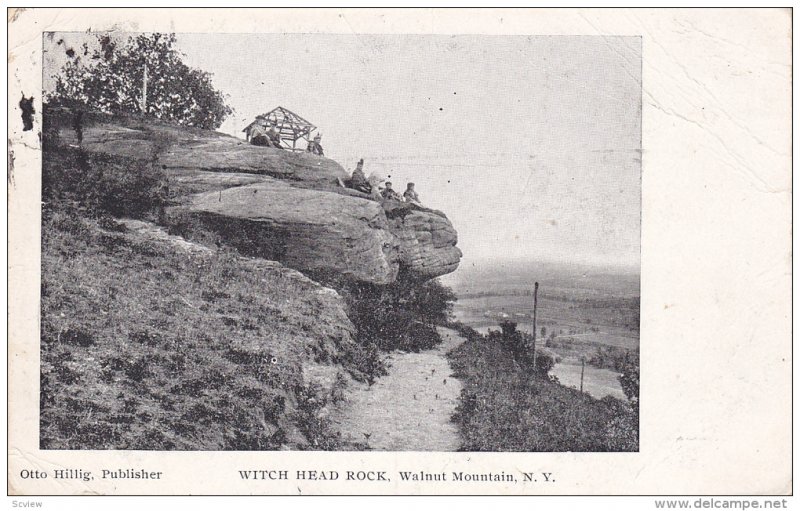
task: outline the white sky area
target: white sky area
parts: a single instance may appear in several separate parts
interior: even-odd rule
[[[178,34],[177,45],[187,64],[212,73],[215,86],[229,96],[229,103],[235,111],[219,130],[243,138],[241,131],[255,116],[281,105],[318,126],[326,154],[351,171],[363,156],[367,175],[374,171],[390,179],[400,192],[412,180],[425,205],[445,212],[459,233],[459,246],[464,254],[462,265],[485,259],[518,259],[633,267],[639,266],[641,166],[641,39],[634,37],[571,36],[453,36],[276,34]],[[68,42],[84,42],[86,34],[57,34]]]

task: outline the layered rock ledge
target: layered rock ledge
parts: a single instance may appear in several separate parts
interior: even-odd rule
[[[203,222],[204,227],[218,233],[224,241],[246,254],[279,261],[288,266],[303,271],[342,274],[357,280],[381,284],[394,282],[399,269],[399,249],[382,209],[378,203],[342,195],[292,187],[285,183],[274,180],[268,181],[198,194],[192,198],[190,203],[182,208],[184,212]]]
[[[113,117],[95,114],[86,116],[79,141],[72,122],[66,118],[57,123],[59,143],[80,147],[85,151],[102,153],[152,161],[166,173],[174,204],[169,213],[175,218],[201,222],[205,228],[218,234],[221,241],[248,255],[278,261],[296,270],[313,273],[340,274],[360,281],[383,285],[393,282],[401,270],[413,277],[424,280],[453,272],[459,264],[461,252],[457,247],[457,233],[443,212],[392,201],[378,202],[357,192],[339,187],[336,181],[348,175],[336,161],[313,155],[250,145],[239,139],[215,132],[181,127],[161,122],[131,117]]]

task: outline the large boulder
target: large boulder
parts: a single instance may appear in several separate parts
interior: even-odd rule
[[[221,172],[240,172],[261,174],[283,179],[287,179],[313,186],[331,187],[335,185],[337,178],[345,178],[349,176],[338,163],[330,159],[303,152],[296,153],[289,150],[284,150],[268,147],[254,146],[242,140],[231,137],[204,137],[185,141],[180,144],[173,144],[158,155],[158,162],[166,169],[191,169]]]
[[[389,228],[394,235],[399,246],[401,266],[411,275],[417,278],[428,279],[451,273],[457,269],[462,253],[456,245],[457,241],[457,233],[448,219],[441,212],[430,210],[416,209],[401,217],[396,217],[389,220]]]
[[[390,201],[380,202],[331,190],[317,190],[292,186],[287,182],[264,176],[236,173],[193,172],[172,177],[172,182],[190,194],[174,212],[185,214],[202,223],[204,229],[218,233],[223,242],[249,255],[280,261],[295,269],[316,274],[340,274],[356,280],[382,285],[394,282],[401,267],[409,277],[425,280],[456,271],[462,253],[457,246],[457,232],[442,212]]]
[[[48,139],[86,151],[151,161],[164,171],[169,181],[169,190],[175,204],[170,213],[174,229],[190,229],[194,222],[204,226],[196,231],[217,233],[216,241],[236,247],[241,253],[281,262],[292,268],[312,274],[343,275],[357,280],[381,285],[393,282],[401,269],[410,276],[424,280],[450,273],[457,268],[461,256],[455,229],[443,213],[396,201],[379,202],[360,192],[340,187],[336,182],[349,176],[336,161],[314,155],[251,145],[240,139],[212,131],[180,126],[135,115],[113,116],[87,111],[78,118],[75,111],[47,107]]]
[[[173,213],[184,214],[203,224],[204,229],[216,232],[224,242],[249,255],[275,260],[295,269],[316,274],[341,274],[357,280],[381,285],[394,282],[399,270],[399,253],[398,246],[383,210],[377,202],[334,193],[293,187],[284,182],[267,178],[262,182],[194,195],[187,204],[178,207]]]

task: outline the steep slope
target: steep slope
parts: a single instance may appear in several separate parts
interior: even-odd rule
[[[362,378],[362,347],[354,341],[354,328],[345,313],[343,300],[337,293],[276,262],[240,257],[227,252],[197,247],[144,222],[95,221],[68,211],[46,212],[43,226],[41,356],[41,445],[43,449],[245,450],[342,448],[324,425],[324,407],[352,376]]]

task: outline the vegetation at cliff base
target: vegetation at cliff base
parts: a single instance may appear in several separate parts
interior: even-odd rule
[[[456,297],[452,291],[435,279],[424,282],[415,281],[401,274],[394,283],[384,286],[351,282],[341,287],[343,296],[349,305],[348,314],[357,329],[360,341],[366,345],[371,345],[383,351],[400,350],[414,352],[430,349],[442,342],[435,326],[448,322]]]
[[[458,424],[462,437],[462,451],[553,451],[638,451],[638,409],[635,401],[625,402],[609,396],[599,400],[576,390],[563,386],[540,369],[536,373],[510,349],[509,339],[502,340],[503,335],[484,336],[469,327],[455,325],[468,340],[448,354],[456,377],[461,379],[464,385],[459,404],[453,419]]]

